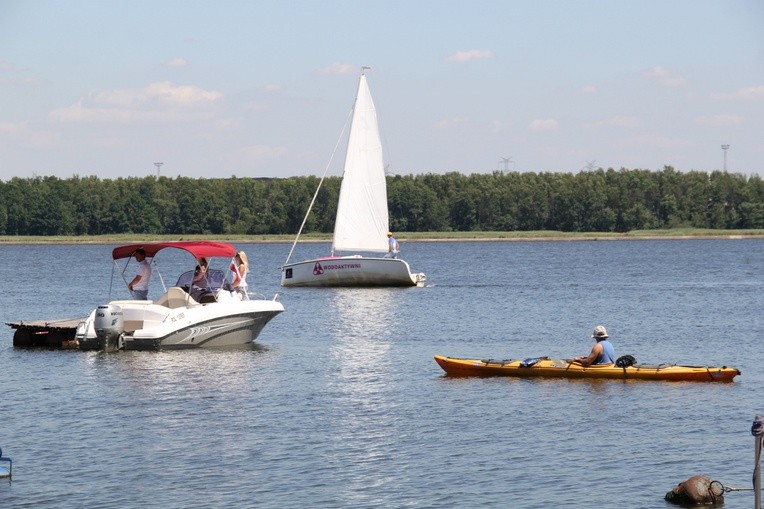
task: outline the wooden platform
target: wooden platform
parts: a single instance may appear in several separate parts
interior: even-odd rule
[[[77,344],[74,340],[77,326],[86,319],[82,318],[53,320],[48,321],[6,322],[6,324],[15,330],[13,341],[13,347],[42,347],[67,349],[72,348],[77,348]]]

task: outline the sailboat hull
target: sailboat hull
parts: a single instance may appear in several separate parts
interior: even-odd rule
[[[284,265],[282,269],[281,286],[286,287],[363,287],[382,286],[386,287],[403,286],[423,286],[425,279],[425,275],[421,273],[411,273],[408,263],[400,259],[384,258],[373,258],[356,256],[322,258]]]

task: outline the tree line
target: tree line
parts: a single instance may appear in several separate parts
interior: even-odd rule
[[[390,229],[399,232],[503,231],[626,232],[632,230],[667,229],[685,227],[717,229],[764,229],[764,183],[760,176],[721,172],[678,172],[668,166],[659,171],[636,169],[602,169],[572,173],[499,172],[467,175],[455,172],[443,174],[399,175],[387,177]],[[0,235],[33,235],[40,236],[126,234],[296,234],[320,180],[315,176],[272,179],[231,177],[208,179],[153,177],[104,179],[94,176],[62,179],[53,176],[0,180]],[[303,232],[330,233],[333,229],[341,177],[327,177],[323,183]]]

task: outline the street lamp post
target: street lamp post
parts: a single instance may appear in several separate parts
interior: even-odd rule
[[[720,146],[723,150],[723,155],[724,153],[723,160],[723,171],[726,172],[727,170],[727,150],[729,149],[730,145],[728,144],[724,144]]]

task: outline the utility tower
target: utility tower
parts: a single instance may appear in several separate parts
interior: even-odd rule
[[[499,164],[503,166],[503,171],[507,173],[508,169],[509,163],[513,163],[513,169],[514,167],[514,161],[512,161],[512,157],[508,157],[501,157]]]

